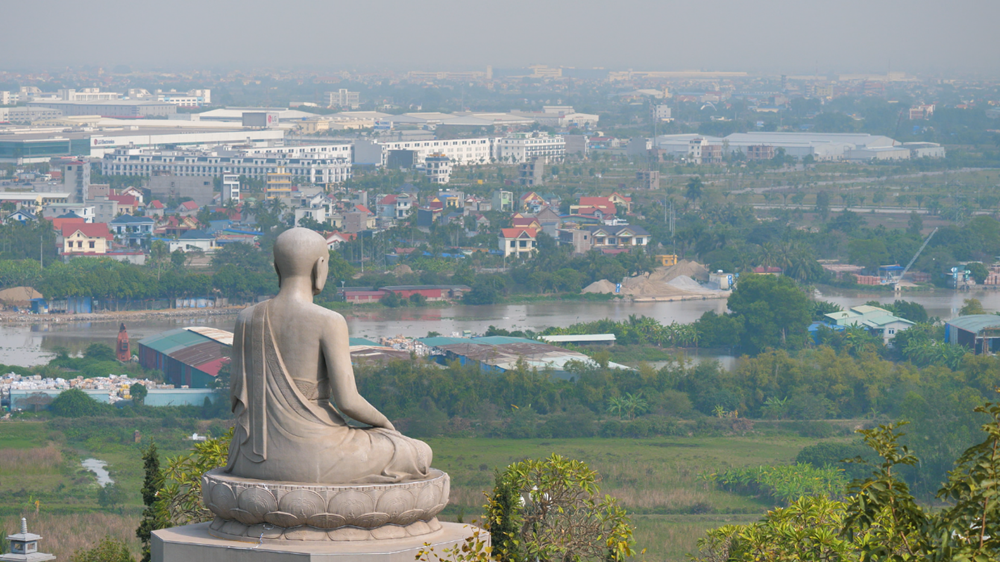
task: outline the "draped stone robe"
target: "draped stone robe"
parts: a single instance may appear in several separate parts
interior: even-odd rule
[[[330,484],[369,483],[391,483],[427,478],[433,452],[427,444],[383,428],[354,428],[349,426],[330,403],[330,384],[298,383],[287,370],[272,333],[268,315],[269,300],[249,308],[238,316],[233,342],[231,370],[231,397],[236,423],[226,471],[237,476],[262,480]]]

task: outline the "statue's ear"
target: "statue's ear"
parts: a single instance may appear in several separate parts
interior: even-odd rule
[[[311,281],[312,289],[314,294],[318,294],[322,291],[322,287],[320,287],[320,267],[322,263],[323,258],[319,257],[315,262],[311,272]]]

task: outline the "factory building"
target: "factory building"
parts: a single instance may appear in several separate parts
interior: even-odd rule
[[[956,345],[960,345],[967,348],[976,355],[986,354],[991,355],[1000,352],[1000,316],[988,314],[961,316],[945,323],[945,342]]]
[[[255,130],[236,128],[195,129],[147,127],[139,130],[121,130],[73,131],[57,130],[14,132],[0,137],[0,163],[21,164],[47,162],[53,158],[78,157],[102,157],[119,148],[131,148],[136,149],[169,146],[177,148],[200,148],[219,145],[264,145],[283,142],[284,130]]]
[[[811,156],[818,161],[854,161],[858,162],[907,159],[913,157],[944,157],[945,149],[934,143],[919,143],[909,146],[886,136],[849,133],[836,133],[750,132],[746,133],[734,133],[724,138],[689,134],[663,135],[656,137],[653,142],[653,150],[661,157],[670,157],[678,159],[693,158],[697,161],[698,155],[692,153],[691,145],[697,141],[702,152],[711,147],[716,147],[722,157],[741,153],[749,160],[761,160],[783,151],[786,156],[801,159]]]
[[[167,331],[157,335],[145,338],[139,342],[139,360],[144,369],[157,369],[164,373],[164,381],[179,387],[198,388],[210,388],[218,375],[221,368],[228,361],[229,351],[232,345],[232,333],[212,328],[202,327],[186,327]]]
[[[486,372],[500,373],[518,369],[521,365],[547,373],[554,378],[569,380],[574,379],[573,366],[577,364],[593,367],[598,365],[585,354],[534,340],[523,338],[498,336],[476,338],[436,337],[424,338],[417,340],[431,349],[431,358],[442,364],[446,364],[457,361],[462,365],[478,365],[480,369]],[[614,369],[630,369],[626,366],[609,361],[608,366]]]
[[[78,101],[46,100],[29,102],[28,106],[53,109],[61,111],[63,115],[68,116],[97,115],[102,117],[131,119],[153,117],[164,117],[176,114],[178,106],[168,102],[133,100],[119,100],[109,101]]]
[[[187,327],[167,331],[144,339],[139,342],[139,363],[146,369],[157,369],[163,372],[166,383],[182,388],[200,389],[211,388],[220,370],[229,360],[233,343],[233,332],[205,327]],[[409,352],[402,353],[362,338],[348,338],[352,362],[356,364],[362,361],[408,359]]]

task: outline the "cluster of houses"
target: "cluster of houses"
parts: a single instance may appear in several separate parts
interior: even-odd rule
[[[211,209],[230,216],[234,220],[220,220],[202,224],[196,216],[203,208],[193,201],[185,201],[172,208],[155,199],[147,203],[142,190],[131,186],[118,191],[105,188],[105,193],[84,203],[48,202],[42,197],[15,202],[18,207],[3,218],[4,225],[14,222],[26,224],[45,219],[51,222],[56,234],[56,243],[60,257],[67,261],[75,257],[102,257],[143,265],[153,241],[163,241],[169,251],[212,253],[222,244],[236,242],[255,242],[260,232],[238,229],[240,212],[217,207]],[[98,189],[103,187],[91,185],[91,190]],[[0,199],[8,198],[0,193]]]
[[[270,190],[270,176],[267,207],[281,210],[286,220],[327,233],[327,242],[332,250],[362,233],[384,231],[405,222],[427,232],[432,226],[456,224],[467,239],[482,234],[496,235],[497,241],[491,253],[522,259],[537,251],[537,237],[542,232],[579,254],[597,250],[607,253],[625,252],[649,244],[650,234],[642,228],[628,224],[632,198],[616,192],[603,196],[586,196],[566,205],[558,196],[528,191],[518,196],[501,188],[488,197],[445,188],[423,196],[413,184],[405,183],[393,192],[372,197],[365,190],[349,190],[339,198],[321,187],[301,186],[281,191]],[[2,220],[29,223],[44,218],[51,221],[56,232],[59,254],[65,261],[79,256],[100,256],[142,265],[154,241],[162,241],[170,251],[209,253],[228,243],[255,243],[260,234],[251,205],[236,198],[223,204],[225,197],[212,193],[211,182],[203,182],[197,193],[207,190],[208,197],[188,198],[169,206],[160,199],[151,198],[150,191],[130,186],[117,191],[106,185],[90,184],[86,195],[73,202],[64,195],[0,193],[4,203],[15,203],[15,208]],[[204,220],[205,209],[221,220]]]

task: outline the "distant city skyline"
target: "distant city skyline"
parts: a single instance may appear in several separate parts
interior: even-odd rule
[[[202,2],[189,0],[158,4],[112,0],[91,6],[63,0],[44,0],[5,6],[6,21],[31,23],[9,25],[0,36],[1,69],[14,71],[63,69],[69,66],[129,66],[137,70],[157,70],[249,68],[357,70],[439,70],[524,67],[535,64],[616,70],[735,70],[759,73],[818,74],[900,72],[942,75],[1000,75],[994,24],[1000,17],[1000,3],[968,0],[937,2],[929,0],[846,1],[831,3],[782,0],[761,0],[751,3],[722,0],[706,10],[700,3],[647,0],[616,2],[575,1],[478,3],[444,0],[339,3],[307,1],[278,3],[255,0]]]

